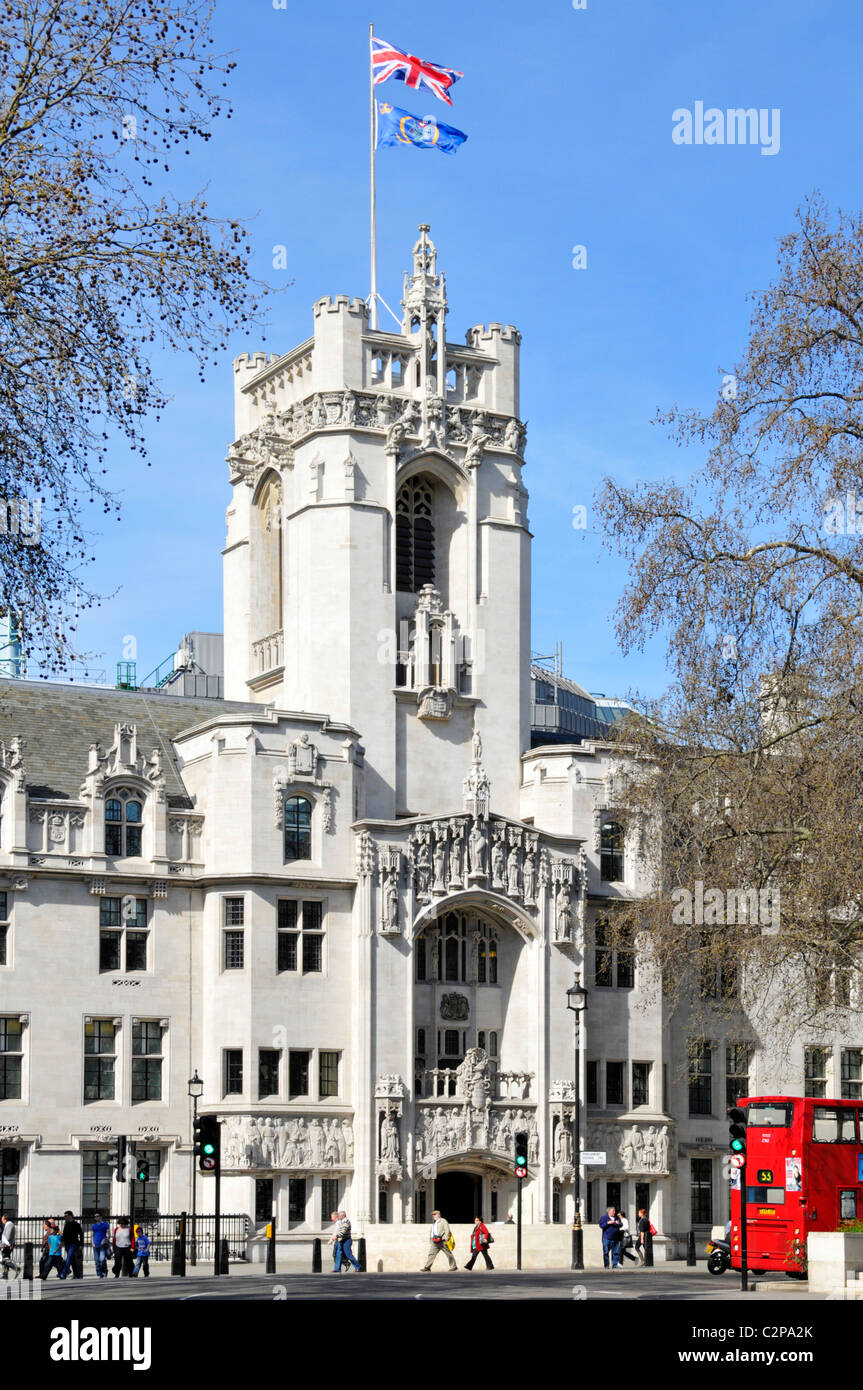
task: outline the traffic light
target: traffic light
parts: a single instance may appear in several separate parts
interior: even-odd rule
[[[729,1144],[732,1154],[742,1156],[745,1160],[746,1148],[746,1112],[738,1107],[731,1107],[727,1112],[729,1123]]]
[[[520,1131],[514,1134],[515,1154],[515,1176],[520,1180],[527,1176],[528,1158],[528,1132]]]
[[[122,1182],[126,1181],[126,1165],[127,1143],[126,1136],[111,1136],[112,1147],[108,1152],[108,1167],[113,1170],[118,1181]]]
[[[136,1159],[136,1177],[141,1183],[149,1181],[150,1171],[150,1163],[148,1159],[139,1155]]]
[[[206,1172],[214,1172],[218,1170],[220,1165],[220,1124],[216,1116],[210,1115],[202,1115],[195,1121],[194,1130],[194,1154],[198,1157],[199,1169]]]

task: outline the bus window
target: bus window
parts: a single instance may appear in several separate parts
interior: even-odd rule
[[[760,1102],[751,1104],[747,1108],[747,1122],[749,1126],[772,1127],[791,1127],[793,1112],[793,1102]]]
[[[815,1107],[813,1111],[813,1123],[812,1138],[813,1142],[828,1143],[856,1143],[856,1125],[853,1111],[827,1107]]]
[[[842,1189],[839,1194],[839,1214],[840,1220],[855,1220],[857,1216],[857,1193],[856,1189]]]
[[[756,1186],[747,1186],[747,1203],[768,1203],[772,1205],[785,1204],[785,1189]]]

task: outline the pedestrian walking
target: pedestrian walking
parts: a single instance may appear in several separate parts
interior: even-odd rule
[[[443,1251],[446,1255],[450,1272],[457,1271],[458,1267],[452,1253],[454,1241],[449,1224],[442,1216],[439,1210],[434,1210],[430,1232],[430,1246],[426,1264],[421,1268],[421,1272],[429,1272],[438,1254]]]
[[[100,1212],[95,1212],[92,1227],[92,1238],[95,1270],[97,1278],[108,1278],[107,1260],[110,1246],[109,1237],[109,1222],[104,1219]]]
[[[331,1234],[329,1238],[329,1243],[333,1248],[333,1258],[334,1262],[333,1273],[341,1273],[341,1240],[339,1239],[338,1230],[339,1216],[337,1211],[330,1212],[330,1220],[332,1224]]]
[[[128,1218],[120,1218],[114,1229],[112,1242],[114,1254],[113,1274],[115,1278],[120,1276],[121,1272],[125,1276],[132,1276],[134,1272],[132,1248],[132,1236]]]
[[[620,1231],[619,1250],[622,1264],[623,1259],[629,1259],[634,1265],[639,1263],[637,1255],[633,1251],[634,1241],[625,1212],[618,1212],[620,1224]]]
[[[338,1214],[337,1237],[337,1249],[340,1249],[340,1254],[337,1258],[337,1269],[339,1273],[342,1259],[348,1261],[347,1268],[356,1272],[360,1272],[360,1264],[353,1254],[352,1249],[352,1237],[351,1224],[344,1211],[340,1210]]]
[[[2,1232],[0,1232],[0,1266],[2,1266],[2,1279],[8,1280],[10,1267],[15,1275],[20,1275],[20,1269],[14,1259],[14,1252],[16,1233],[15,1223],[7,1213],[2,1213],[0,1220],[2,1224]]]
[[[471,1257],[464,1267],[467,1271],[471,1271],[477,1258],[481,1253],[484,1259],[486,1268],[490,1270],[494,1269],[493,1263],[488,1253],[488,1246],[494,1241],[488,1229],[482,1221],[481,1217],[477,1216],[470,1239]]]
[[[636,1231],[636,1250],[640,1261],[643,1266],[645,1261],[646,1238],[648,1234],[652,1235],[656,1232],[649,1219],[647,1209],[643,1208],[638,1209]]]
[[[149,1260],[152,1242],[150,1238],[142,1228],[138,1227],[135,1242],[136,1259],[133,1271],[133,1277],[138,1277],[139,1273],[143,1272],[143,1277],[149,1277]]]
[[[58,1277],[62,1278],[63,1261],[61,1253],[62,1241],[59,1223],[49,1220],[47,1233],[43,1243],[43,1257],[40,1263],[40,1278],[46,1280],[49,1276],[52,1269],[56,1270]]]
[[[599,1221],[602,1234],[604,1268],[620,1269],[619,1239],[620,1235],[620,1221],[614,1206],[610,1205]]]
[[[65,1279],[71,1269],[74,1280],[84,1278],[82,1269],[84,1233],[80,1223],[75,1219],[72,1211],[68,1210],[64,1214],[65,1219],[61,1237],[66,1256],[64,1266],[59,1278]]]

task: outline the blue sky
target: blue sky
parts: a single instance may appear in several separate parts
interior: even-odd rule
[[[522,331],[522,417],[530,420],[526,468],[533,546],[533,648],[546,653],[561,640],[566,671],[591,690],[659,692],[665,683],[662,643],[624,659],[615,640],[613,614],[626,569],[603,549],[592,518],[592,496],[605,472],[623,481],[683,474],[693,465],[651,420],[674,402],[708,409],[745,343],[750,311],[745,296],[766,286],[775,268],[777,239],[792,227],[798,202],[817,186],[835,206],[859,206],[861,150],[859,79],[863,11],[840,0],[728,0],[720,7],[679,0],[591,0],[579,11],[567,0],[482,0],[451,7],[322,0],[315,6],[269,0],[218,0],[216,31],[220,47],[234,51],[233,119],[221,122],[184,177],[207,185],[213,212],[250,218],[253,272],[276,285],[294,284],[274,301],[267,341],[238,339],[203,387],[184,359],[155,359],[173,400],[160,423],[150,429],[151,468],[117,446],[112,478],[124,501],[121,521],[104,524],[87,582],[111,598],[81,618],[78,643],[112,679],[127,636],[135,637],[139,677],[171,652],[184,630],[221,630],[221,550],[229,494],[224,456],[232,435],[232,356],[248,349],[286,350],[312,333],[311,303],[323,293],[368,294],[368,22],[388,41],[464,72],[451,108],[392,81],[377,92],[420,115],[433,114],[467,132],[469,140],[456,155],[388,148],[378,155],[379,290],[395,310],[418,222],[429,221],[449,287],[451,340],[475,322],[510,321]],[[717,107],[780,108],[782,145],[775,156],[763,156],[757,146],[679,146],[671,138],[673,110],[698,102]],[[588,532],[572,529],[572,508],[588,506]],[[273,270],[273,247],[287,247],[287,271]],[[572,269],[573,246],[587,247],[587,269]]]

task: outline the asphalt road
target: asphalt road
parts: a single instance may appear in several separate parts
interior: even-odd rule
[[[805,1287],[789,1281],[787,1289],[742,1295],[738,1276],[725,1275],[719,1278],[682,1266],[676,1270],[607,1272],[597,1269],[580,1273],[549,1271],[458,1272],[454,1280],[448,1272],[389,1274],[317,1274],[264,1275],[245,1273],[232,1276],[140,1279],[61,1281],[51,1279],[42,1285],[41,1302],[116,1301],[287,1301],[455,1299],[482,1300],[511,1300],[704,1301],[769,1300],[809,1301]]]

